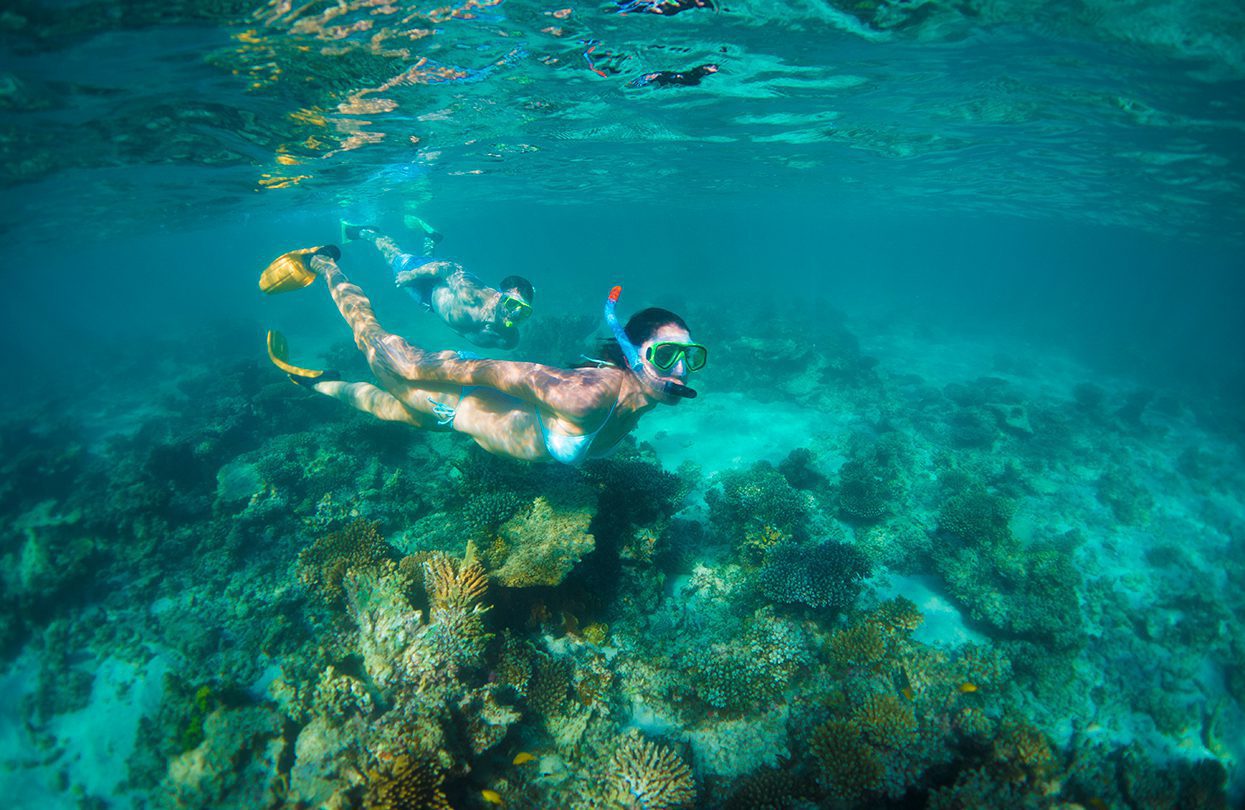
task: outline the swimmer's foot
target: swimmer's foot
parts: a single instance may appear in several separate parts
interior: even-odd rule
[[[334,370],[314,371],[317,376],[305,376],[301,374],[287,373],[289,380],[295,384],[315,391],[315,385],[320,382],[337,381],[341,380],[341,374]]]
[[[274,330],[270,330],[267,334],[267,349],[269,358],[272,363],[287,374],[291,381],[303,387],[314,388],[315,383],[340,380],[341,376],[339,372],[332,370],[317,370],[298,367],[288,362],[288,345],[284,335]]]
[[[422,231],[425,235],[427,239],[431,240],[434,245],[440,242],[443,238],[443,234],[437,231],[429,224],[421,218],[413,214],[406,214],[404,217],[404,224],[408,229]]]
[[[340,227],[341,241],[344,243],[355,241],[364,237],[364,231],[376,231],[375,227],[368,225],[358,225],[349,223],[344,220],[340,220]]]
[[[276,294],[300,289],[310,285],[318,276],[311,263],[315,256],[322,256],[336,260],[340,259],[342,252],[334,245],[326,245],[287,252],[272,262],[263,272],[259,281],[260,291],[269,294]]]

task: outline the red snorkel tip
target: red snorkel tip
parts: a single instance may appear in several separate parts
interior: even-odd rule
[[[615,285],[611,290],[608,296],[608,301],[616,303],[620,296],[622,290],[621,286]]]

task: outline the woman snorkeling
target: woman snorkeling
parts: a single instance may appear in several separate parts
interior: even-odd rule
[[[697,394],[685,384],[689,373],[705,366],[706,348],[692,341],[687,324],[673,312],[655,307],[640,311],[622,327],[614,311],[621,289],[615,286],[606,301],[605,315],[615,339],[606,344],[605,357],[590,367],[567,369],[527,362],[480,359],[454,351],[426,352],[380,327],[368,298],[358,286],[350,282],[336,263],[341,253],[330,246],[285,254],[303,271],[323,277],[379,384],[342,381],[335,372],[304,369],[287,362],[285,340],[276,332],[268,333],[269,358],[295,382],[385,420],[403,422],[421,428],[466,433],[488,452],[526,460],[554,460],[570,464],[605,452],[636,427],[641,416],[659,404],[673,405]]]

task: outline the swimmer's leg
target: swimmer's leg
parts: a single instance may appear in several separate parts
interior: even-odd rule
[[[369,300],[360,287],[350,282],[332,258],[318,256],[311,262],[315,271],[324,277],[336,305],[353,332],[356,345],[364,354],[373,372],[383,381],[388,378],[397,378],[409,381],[416,379],[415,371],[424,353],[400,336],[388,332],[380,326]]]
[[[384,421],[401,422],[425,429],[446,430],[447,428],[440,425],[437,416],[430,412],[426,413],[407,408],[400,400],[377,386],[365,382],[351,383],[340,381],[325,381],[305,384],[321,394],[340,401]]]

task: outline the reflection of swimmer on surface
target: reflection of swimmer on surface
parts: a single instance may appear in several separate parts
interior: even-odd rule
[[[618,14],[637,13],[659,14],[666,16],[673,16],[684,11],[706,8],[716,11],[718,6],[712,0],[615,0]]]
[[[716,64],[706,64],[684,71],[659,71],[646,73],[628,83],[628,87],[634,87],[655,86],[659,87],[672,86],[694,86],[699,85],[703,77],[718,72],[721,68]]]
[[[464,433],[490,453],[528,460],[554,460],[570,464],[607,451],[636,427],[640,418],[659,404],[673,405],[696,394],[686,384],[688,373],[704,366],[706,349],[692,340],[687,326],[677,314],[654,307],[635,313],[624,328],[613,311],[621,288],[612,289],[605,306],[606,317],[615,338],[606,344],[603,359],[591,367],[567,369],[526,362],[476,359],[452,351],[428,352],[381,328],[363,291],[347,279],[335,261],[341,253],[331,246],[292,252],[278,259],[324,280],[379,384],[344,382],[336,372],[300,368],[289,363],[284,338],[272,331],[268,337],[269,358],[297,383],[387,421],[396,421],[422,428]],[[306,286],[300,277],[288,285],[273,264],[261,279],[261,290],[280,291]]]
[[[435,313],[456,332],[478,347],[513,349],[519,342],[519,325],[531,315],[534,291],[530,281],[514,274],[502,280],[500,289],[493,288],[455,262],[428,256],[441,236],[420,220],[416,220],[425,232],[422,255],[406,254],[392,238],[369,226],[343,224],[343,237],[348,241],[358,240],[371,242],[391,266],[397,286],[406,289],[413,298]]]

